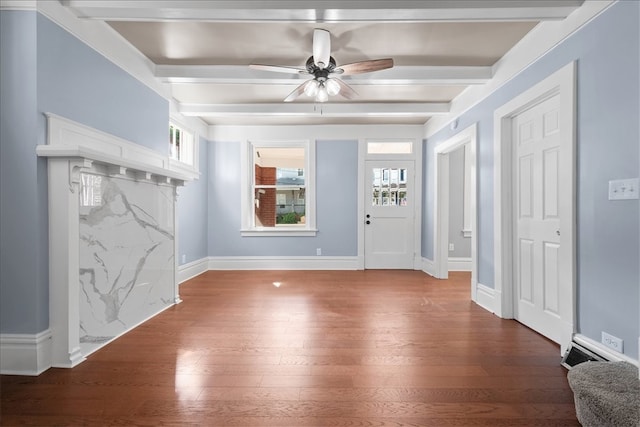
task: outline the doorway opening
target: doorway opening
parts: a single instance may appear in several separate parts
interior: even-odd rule
[[[435,148],[435,190],[434,253],[434,277],[442,279],[447,279],[450,268],[450,222],[451,214],[450,197],[452,156],[458,156],[461,149],[464,159],[464,166],[459,169],[463,176],[462,196],[463,224],[460,232],[464,239],[470,239],[468,260],[464,269],[471,272],[471,299],[477,303],[477,256],[476,173],[477,169],[476,164],[477,126],[475,124],[468,127]]]

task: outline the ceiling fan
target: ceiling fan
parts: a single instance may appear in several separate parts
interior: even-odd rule
[[[389,58],[363,61],[337,66],[335,59],[331,55],[331,39],[329,31],[322,29],[314,29],[312,55],[307,59],[305,68],[257,64],[251,64],[250,68],[259,70],[286,73],[309,75],[314,76],[300,85],[284,99],[284,102],[291,102],[303,94],[315,98],[316,102],[326,102],[330,96],[339,95],[347,99],[352,99],[358,94],[342,80],[335,75],[351,75],[377,71],[393,67],[393,59]]]

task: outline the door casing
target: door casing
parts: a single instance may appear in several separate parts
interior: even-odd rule
[[[434,198],[435,202],[434,223],[433,233],[434,237],[434,274],[436,278],[444,279],[448,278],[449,204],[448,194],[449,188],[449,178],[448,155],[452,152],[466,144],[470,145],[470,191],[471,241],[471,260],[472,265],[471,272],[471,295],[474,302],[477,298],[477,245],[476,174],[477,170],[476,163],[477,124],[472,124],[435,148],[435,186],[436,193]]]
[[[366,160],[412,160],[414,165],[414,191],[415,195],[414,212],[414,247],[413,270],[422,270],[421,244],[422,238],[422,190],[423,186],[422,173],[423,169],[422,162],[422,151],[423,153],[422,141],[418,138],[411,138],[404,137],[400,138],[387,138],[381,139],[359,138],[358,185],[358,215],[359,219],[358,228],[358,268],[364,271],[365,267],[365,207],[365,186]],[[412,142],[412,152],[407,154],[367,154],[367,142],[395,142]]]
[[[515,236],[513,207],[514,199],[512,184],[514,176],[512,167],[513,145],[512,118],[521,112],[555,95],[560,96],[560,120],[567,125],[562,127],[563,157],[568,160],[564,165],[560,182],[568,186],[569,197],[560,223],[562,251],[567,251],[562,258],[571,260],[567,277],[560,278],[567,286],[562,288],[566,306],[561,316],[563,325],[561,348],[562,355],[570,342],[575,331],[576,299],[575,295],[576,247],[576,207],[575,196],[576,192],[575,141],[576,127],[575,86],[576,63],[571,62],[542,81],[516,97],[495,111],[494,116],[494,271],[495,313],[502,318],[514,318],[514,288],[513,241]]]

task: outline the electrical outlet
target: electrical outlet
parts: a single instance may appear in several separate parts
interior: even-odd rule
[[[622,200],[639,199],[639,178],[633,178],[631,179],[627,179],[613,180],[609,181],[609,200]]]
[[[623,353],[623,340],[617,337],[611,335],[603,331],[602,333],[601,342],[606,346],[618,352]]]
[[[455,248],[454,243],[449,243],[449,251],[455,251]]]
[[[316,254],[317,256],[321,256],[322,255],[322,251],[321,248],[317,248],[316,250]]]

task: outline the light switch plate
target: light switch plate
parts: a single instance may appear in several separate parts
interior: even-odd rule
[[[639,178],[632,178],[628,179],[613,180],[609,181],[609,200],[622,200],[639,199]]]

